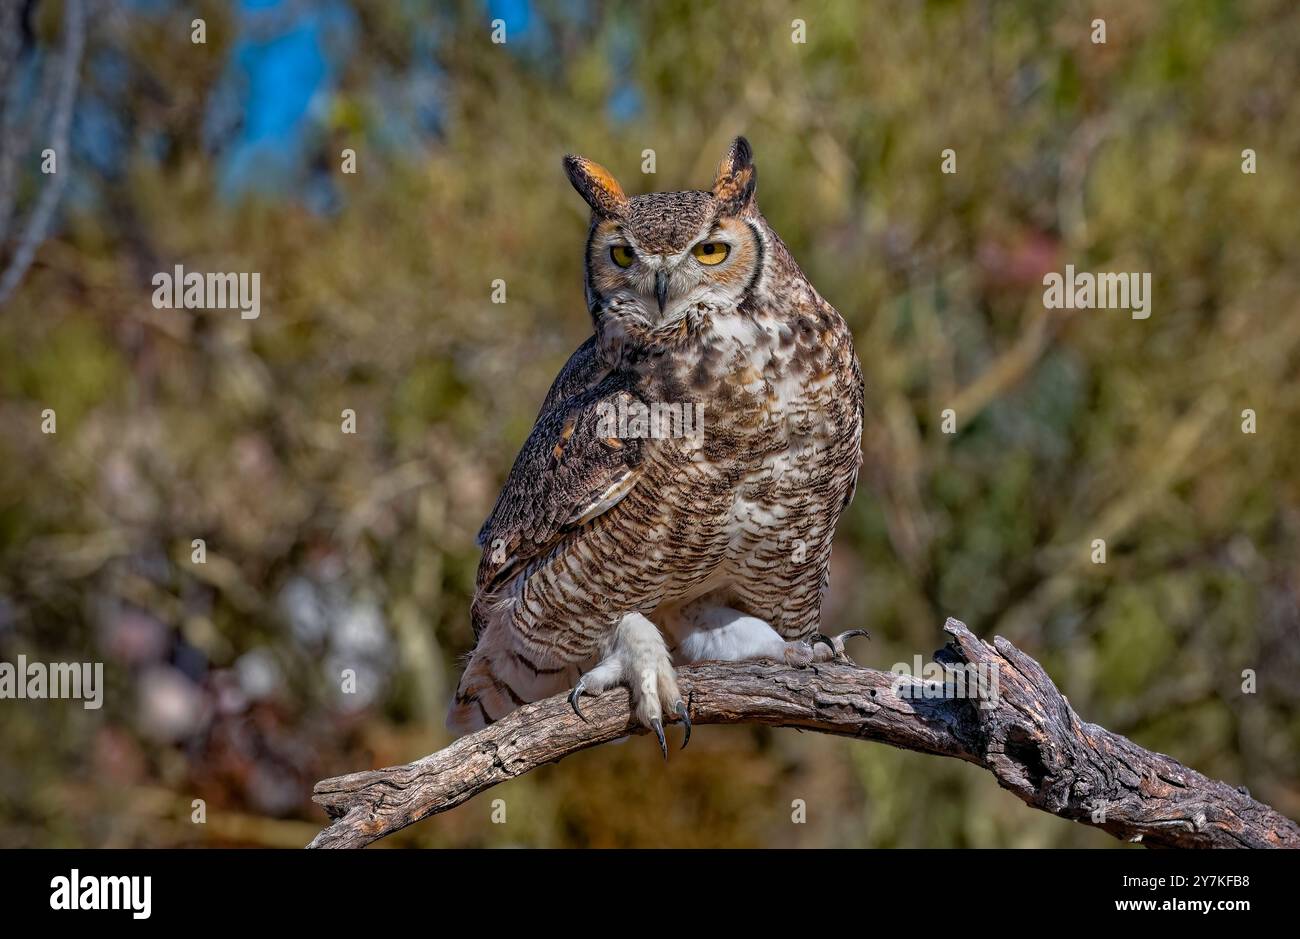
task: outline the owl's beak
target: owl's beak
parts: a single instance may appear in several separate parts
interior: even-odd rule
[[[658,270],[655,276],[655,292],[658,304],[660,314],[664,313],[668,291],[668,273],[662,270]]]

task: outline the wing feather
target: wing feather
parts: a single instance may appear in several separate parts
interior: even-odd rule
[[[614,508],[635,486],[641,477],[642,440],[603,436],[602,421],[606,409],[634,401],[627,376],[610,372],[594,353],[594,341],[587,342],[573,356],[552,387],[534,427],[517,458],[494,507],[478,535],[478,544],[485,549],[479,572],[480,592],[508,579],[529,560],[543,553],[567,532],[589,522]]]

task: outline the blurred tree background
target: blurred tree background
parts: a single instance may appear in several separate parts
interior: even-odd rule
[[[1043,663],[1080,714],[1300,816],[1300,175],[1300,7],[1290,0],[917,3],[469,0],[459,2],[91,0],[58,212],[26,275],[0,311],[0,660],[105,661],[106,704],[0,701],[0,845],[303,845],[326,820],[308,799],[316,778],[413,759],[449,741],[441,722],[470,633],[475,535],[557,369],[590,331],[580,280],[587,211],[559,169],[569,150],[604,162],[630,192],[705,187],[730,136],[744,132],[756,150],[759,204],[820,290],[851,323],[868,385],[864,476],[838,534],[826,628],[870,627],[857,660],[882,669],[937,648],[945,615],[1009,638]],[[644,737],[582,753],[492,791],[508,803],[508,824],[492,825],[488,798],[476,800],[385,842],[429,846],[1114,846],[1108,835],[1032,811],[968,765],[791,730],[704,728],[667,766]],[[5,0],[0,206],[0,263],[10,265],[50,178],[39,171],[52,129],[50,98],[70,0]],[[154,309],[150,278],[179,264],[188,270],[261,272],[261,314]],[[1152,312],[1044,310],[1042,276],[1065,267],[1152,273]],[[340,433],[342,409],[356,410],[357,434]],[[357,670],[357,694],[341,693],[342,669]],[[807,825],[791,823],[793,799],[808,803]],[[957,174],[939,172],[944,148],[956,151]],[[56,410],[57,434],[41,433],[43,409]],[[1094,538],[1107,540],[1106,564],[1091,563]],[[1258,173],[1241,172],[1245,148],[1258,153]],[[490,302],[495,278],[507,282],[507,303]],[[191,822],[193,799],[206,800],[206,824]],[[1257,412],[1258,433],[1242,433],[1244,409]],[[190,562],[195,538],[205,539],[207,563]],[[356,174],[340,172],[345,148],[356,151]],[[945,408],[957,413],[955,436],[939,426]]]

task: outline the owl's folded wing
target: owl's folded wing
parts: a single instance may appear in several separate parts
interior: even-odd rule
[[[539,411],[538,419],[568,399],[595,386],[609,374],[609,368],[600,360],[596,338],[593,334],[571,356],[554,381]]]
[[[586,390],[552,401],[550,409],[544,409],[514,464],[498,500],[478,536],[478,544],[486,550],[479,578],[481,586],[502,582],[528,560],[544,551],[567,531],[588,522],[614,507],[636,484],[641,476],[642,440],[618,436],[616,427],[619,410],[635,400],[626,387],[626,380],[613,373]]]

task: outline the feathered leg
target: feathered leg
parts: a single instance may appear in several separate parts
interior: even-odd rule
[[[631,692],[633,707],[641,723],[655,732],[666,760],[667,748],[663,725],[664,706],[683,719],[689,740],[689,720],[665,641],[658,628],[641,613],[628,613],[622,618],[610,637],[605,657],[592,669],[580,677],[569,698],[574,709],[581,717],[580,698],[584,693],[597,694],[616,685],[626,685]]]

